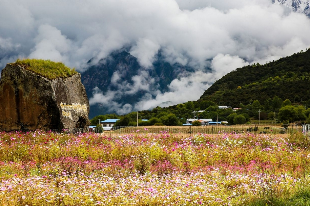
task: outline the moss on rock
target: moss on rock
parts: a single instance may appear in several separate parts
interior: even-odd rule
[[[23,68],[38,74],[49,79],[63,78],[70,77],[77,73],[77,71],[66,66],[63,63],[59,62],[54,62],[49,60],[33,59],[25,59],[21,60],[19,59],[14,63],[13,64],[22,66]]]

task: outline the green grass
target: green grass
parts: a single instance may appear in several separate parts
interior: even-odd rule
[[[34,72],[49,79],[53,79],[60,78],[70,77],[78,73],[75,70],[65,66],[63,63],[59,62],[54,62],[49,60],[33,59],[22,59],[24,60],[17,59],[17,61],[13,64],[22,66],[26,69]]]
[[[302,206],[310,206],[310,193],[309,188],[305,188],[307,189],[302,189],[295,194],[290,198],[284,199],[286,198],[268,197],[257,199],[255,199],[247,203],[247,205],[252,206],[289,206],[293,205]]]

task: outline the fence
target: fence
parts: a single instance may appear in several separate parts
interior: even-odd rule
[[[186,133],[190,134],[201,133],[208,134],[229,133],[241,133],[250,132],[260,134],[262,133],[281,134],[296,132],[303,132],[303,126],[292,126],[285,128],[277,126],[263,125],[251,125],[231,126],[215,125],[213,126],[163,126],[129,127],[115,127],[109,132],[122,134],[127,133],[160,133],[164,132],[171,133]],[[106,133],[110,131],[105,131]]]

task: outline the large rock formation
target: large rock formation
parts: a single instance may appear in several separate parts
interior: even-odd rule
[[[34,130],[38,129],[47,130],[57,130],[68,129],[70,132],[76,128],[86,128],[89,123],[88,117],[89,111],[89,104],[85,89],[81,82],[81,77],[79,73],[77,73],[69,77],[63,77],[51,79],[44,77],[37,73],[27,69],[22,65],[14,63],[8,65],[2,70],[0,84],[0,130],[4,131],[21,130]]]

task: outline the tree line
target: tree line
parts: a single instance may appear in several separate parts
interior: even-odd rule
[[[193,101],[164,108],[157,107],[149,111],[138,111],[138,125],[141,126],[163,125],[170,126],[177,126],[186,123],[187,119],[211,119],[214,121],[227,121],[229,125],[240,124],[245,124],[255,120],[270,120],[270,122],[287,124],[294,122],[301,124],[310,123],[310,108],[308,104],[304,105],[292,103],[289,99],[283,100],[276,96],[274,98],[266,100],[263,105],[259,100],[252,101],[248,104],[241,104],[236,108],[229,107],[225,109],[220,109],[218,105],[211,101],[202,100],[198,101]],[[96,125],[101,121],[108,119],[120,119],[115,126],[137,126],[137,112],[131,112],[131,113],[124,115],[109,114],[96,116],[91,121],[91,125]]]

